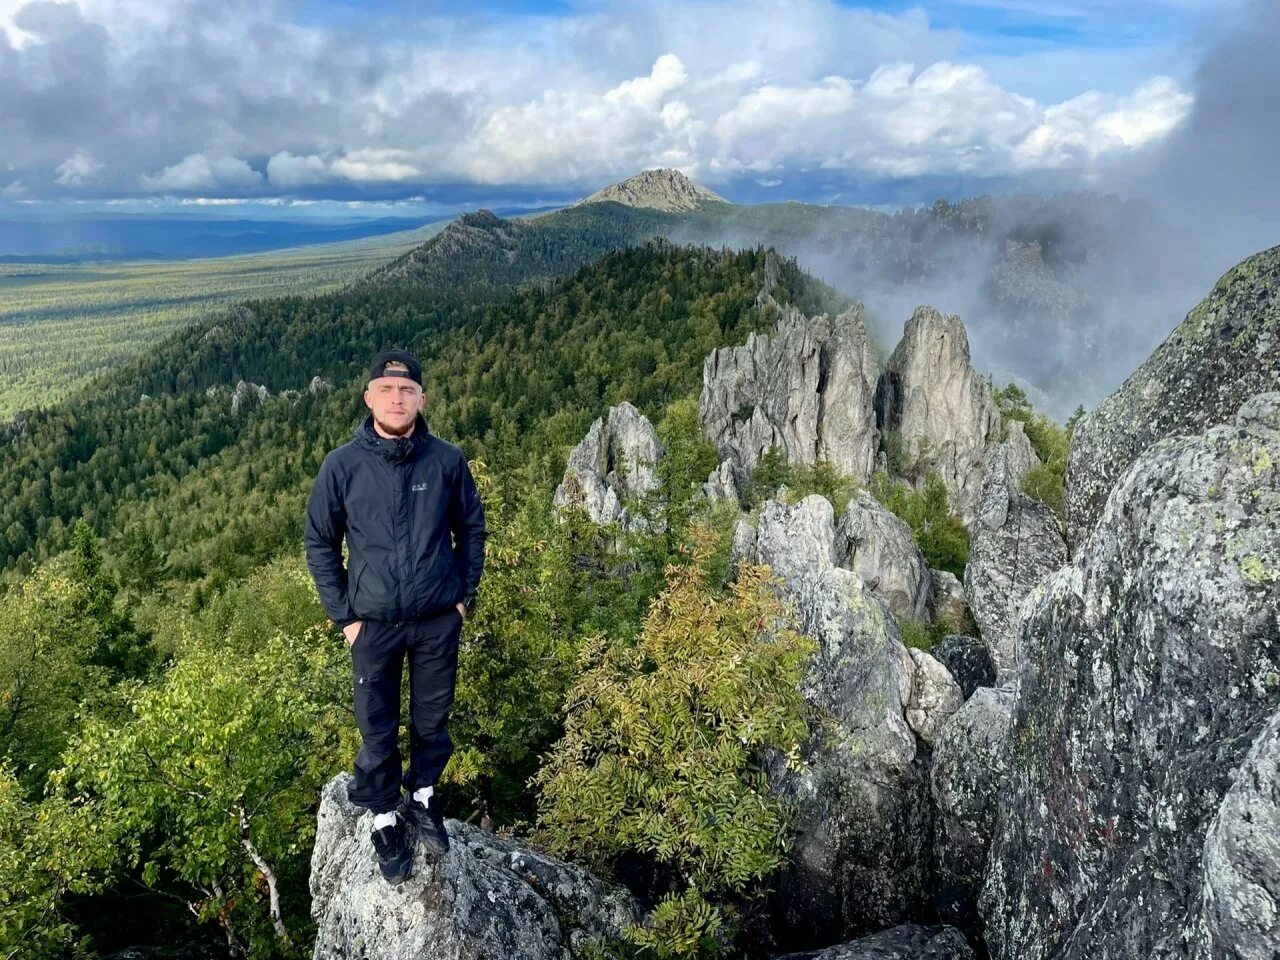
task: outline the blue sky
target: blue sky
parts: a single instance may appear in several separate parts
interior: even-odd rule
[[[1159,147],[1194,109],[1197,65],[1221,25],[1248,7],[1237,0],[975,0],[929,3],[791,0],[787,2],[439,3],[237,0],[0,0],[0,216],[91,211],[347,216],[434,215],[477,206],[543,205],[568,201],[647,167],[675,166],[732,199],[896,204],[990,189],[1094,186]]]

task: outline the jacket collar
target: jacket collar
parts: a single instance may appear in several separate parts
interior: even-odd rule
[[[430,442],[430,435],[426,421],[420,411],[416,415],[414,429],[411,435],[407,437],[387,438],[377,433],[371,412],[355,430],[354,439],[358,445],[383,456],[394,463],[414,459]]]

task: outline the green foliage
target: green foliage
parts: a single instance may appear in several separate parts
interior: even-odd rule
[[[0,756],[13,765],[23,786],[34,794],[54,762],[77,718],[94,711],[117,716],[123,707],[111,686],[122,678],[142,676],[156,660],[147,637],[133,626],[130,617],[114,609],[115,586],[102,569],[98,541],[82,522],[76,528],[71,550],[45,566],[0,600]]]
[[[1000,410],[1005,419],[1020,421],[1027,436],[1041,463],[1029,471],[1022,484],[1022,489],[1027,495],[1048,505],[1065,522],[1065,476],[1072,428],[1084,412],[1082,406],[1074,413],[1066,428],[1047,417],[1034,411],[1024,391],[1015,384],[1011,383],[994,394]]]
[[[950,572],[962,579],[969,552],[969,534],[959,519],[951,514],[947,489],[941,478],[930,471],[919,490],[904,482],[892,480],[884,470],[879,470],[872,479],[870,493],[884,506],[908,524],[929,566]]]
[[[143,884],[187,904],[202,921],[221,924],[229,939],[260,956],[300,956],[307,952],[301,933],[310,922],[303,890],[314,829],[314,802],[321,785],[338,770],[344,750],[353,746],[349,713],[349,662],[328,627],[310,627],[299,634],[263,633],[251,650],[227,648],[206,634],[201,643],[190,642],[162,680],[151,686],[135,685],[128,700],[132,719],[120,726],[90,717],[67,749],[63,766],[49,776],[55,797],[83,813],[94,831],[110,830],[126,868],[137,871]],[[296,563],[290,574],[300,580],[308,573]],[[216,618],[191,624],[208,631]],[[279,896],[279,912],[272,910],[272,887]]]
[[[788,810],[770,793],[760,762],[763,749],[773,747],[794,759],[808,726],[798,686],[806,660],[816,651],[813,642],[785,626],[785,609],[772,591],[768,567],[743,565],[725,597],[708,590],[706,565],[715,548],[713,531],[699,527],[688,563],[669,565],[665,590],[654,600],[640,635],[633,644],[597,636],[583,643],[580,673],[566,699],[565,734],[533,780],[540,792],[538,840],[554,852],[606,870],[614,858],[630,852],[648,856],[688,881],[664,898],[656,931],[632,930],[632,942],[654,947],[661,955],[691,956],[707,949],[724,921],[712,907],[729,894],[742,894],[777,867],[788,846]]]
[[[794,464],[788,461],[783,450],[776,446],[766,451],[760,459],[742,495],[743,505],[749,508],[758,506],[775,495],[779,486],[786,485],[788,502],[795,503],[807,496],[814,494],[822,495],[832,504],[835,515],[838,519],[860,488],[857,480],[843,474],[829,461],[818,461],[812,465]]]
[[[944,614],[937,617],[931,621],[927,621],[912,617],[902,617],[897,620],[902,641],[905,646],[928,651],[938,642],[948,635],[955,634],[971,634],[973,629],[972,624],[957,624],[953,618]]]
[[[30,960],[91,956],[90,947],[64,909],[65,896],[97,893],[102,887],[102,878],[116,861],[116,849],[111,825],[97,823],[87,808],[54,797],[38,804],[25,799],[23,788],[10,769],[0,768],[0,957]]]

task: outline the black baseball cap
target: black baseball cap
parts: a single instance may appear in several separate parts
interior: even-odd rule
[[[373,360],[369,372],[369,379],[375,379],[385,376],[395,376],[408,378],[422,385],[422,369],[420,363],[407,351],[400,349],[388,349],[378,353]],[[386,369],[387,364],[399,364],[408,369]]]

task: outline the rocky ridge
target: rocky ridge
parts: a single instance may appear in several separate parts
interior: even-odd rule
[[[728,203],[725,199],[707,188],[695,182],[678,170],[664,168],[646,170],[623,181],[606,187],[589,196],[579,203],[613,201],[629,206],[672,212],[692,211],[707,203]]]

